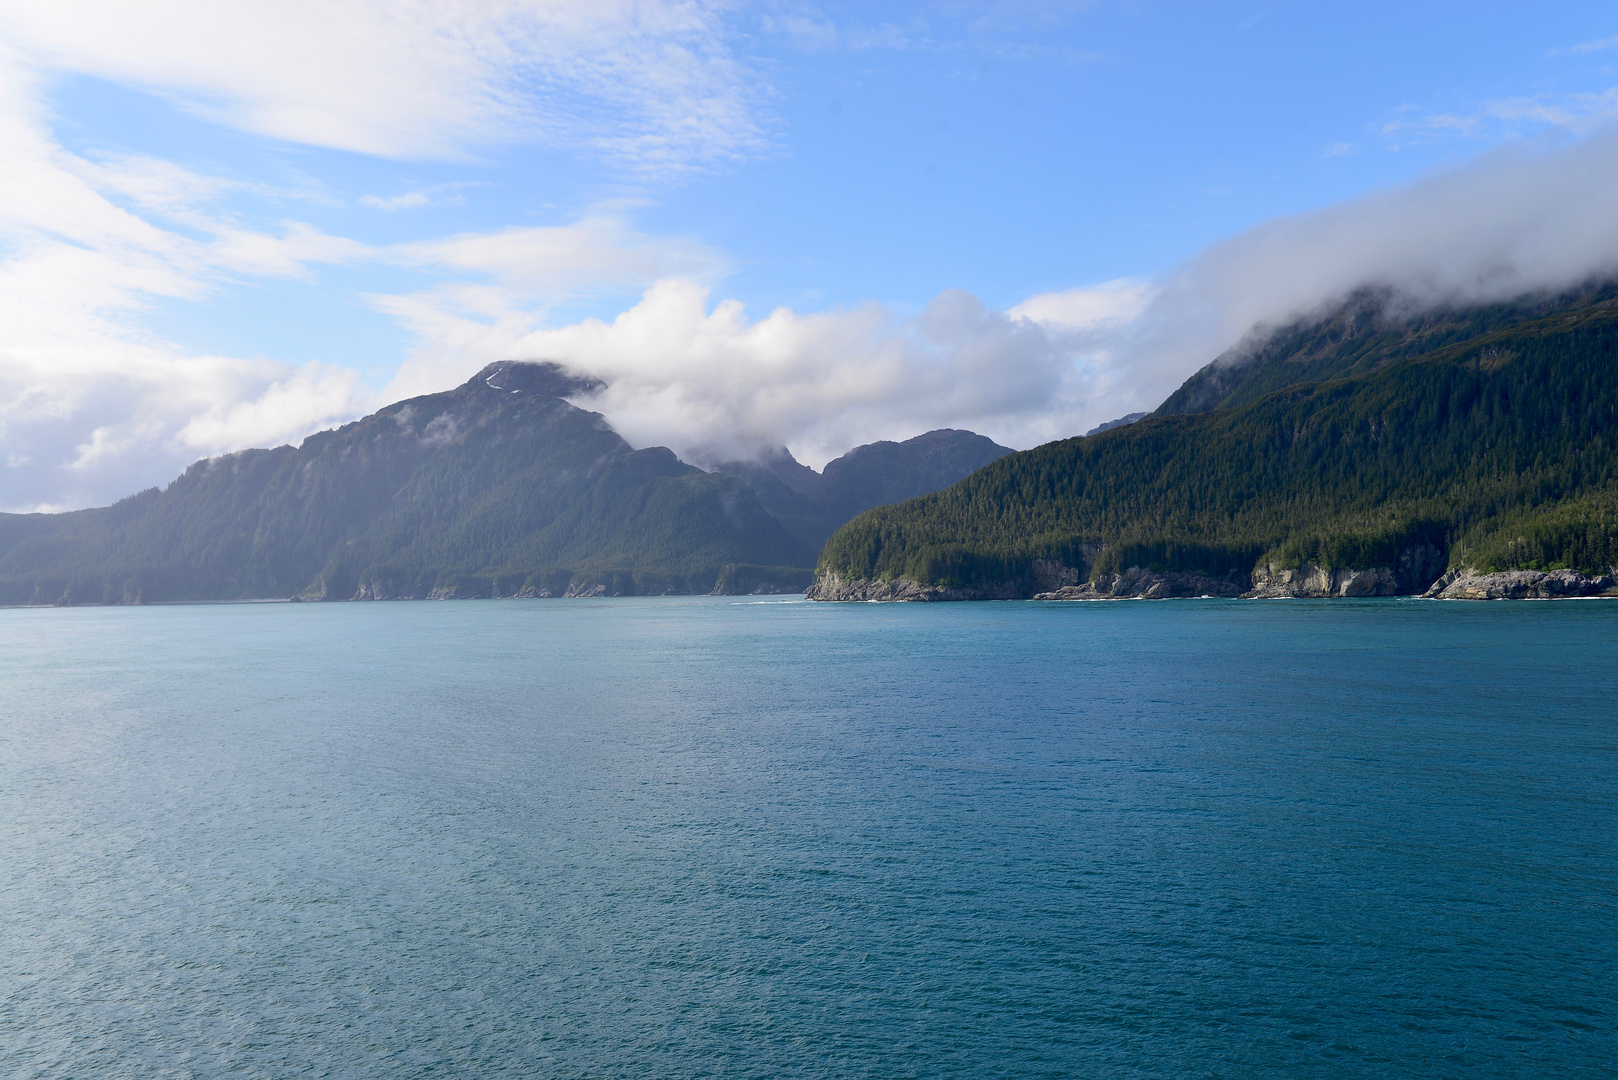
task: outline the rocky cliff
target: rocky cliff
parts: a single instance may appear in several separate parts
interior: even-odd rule
[[[1571,570],[1542,571],[1519,570],[1491,573],[1479,573],[1463,570],[1450,571],[1435,581],[1423,595],[1428,598],[1466,600],[1520,599],[1545,599],[1608,596],[1618,596],[1618,568],[1610,568],[1606,574],[1588,575]]]

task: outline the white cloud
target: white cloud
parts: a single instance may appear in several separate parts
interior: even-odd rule
[[[428,206],[465,205],[464,191],[469,188],[485,187],[485,183],[477,181],[454,181],[433,185],[424,189],[409,191],[393,196],[381,196],[373,194],[362,195],[358,200],[362,205],[388,213],[420,208]]]
[[[152,300],[202,300],[234,274],[300,274],[307,260],[352,257],[354,245],[294,224],[280,235],[254,234],[210,206],[229,185],[150,158],[128,157],[94,161],[65,152],[48,133],[34,78],[16,66],[0,65],[0,226],[0,445],[9,465],[0,482],[0,509],[104,503],[173,474],[195,457],[267,439],[290,439],[354,411],[354,375],[253,359],[189,355],[141,329],[137,316]],[[199,417],[226,416],[241,409],[235,429],[190,427]],[[186,226],[183,231],[164,227],[163,218]]]
[[[1013,316],[1070,329],[1094,328],[1109,324],[1126,323],[1137,317],[1150,301],[1154,290],[1149,283],[1133,279],[1119,279],[1096,286],[1034,296],[1011,308],[1008,313]]]
[[[966,426],[1014,445],[1031,445],[1070,433],[1080,419],[1113,406],[1102,397],[1114,387],[1103,356],[1086,334],[1101,326],[1116,334],[1141,302],[1143,285],[1121,283],[1030,300],[1031,308],[1063,316],[1042,322],[1031,316],[992,311],[968,292],[945,291],[916,318],[902,318],[876,304],[805,315],[783,307],[755,321],[735,299],[710,304],[708,288],[691,280],[671,279],[652,286],[638,303],[610,322],[595,319],[523,333],[521,317],[481,294],[451,318],[444,303],[392,309],[425,338],[417,367],[407,366],[394,393],[428,389],[423,372],[432,372],[433,390],[463,379],[491,360],[509,357],[552,359],[606,380],[607,390],[582,404],[600,411],[635,445],[667,445],[699,463],[724,460],[786,443],[801,460],[817,465],[861,442],[904,437],[942,426]],[[490,304],[480,318],[473,309],[478,301]]]
[[[359,201],[364,205],[387,212],[418,208],[429,205],[431,198],[425,191],[414,191],[391,197],[381,197],[369,194],[361,196]]]
[[[608,381],[608,389],[588,402],[637,445],[662,444],[709,462],[783,443],[813,465],[871,439],[904,437],[937,426],[967,426],[1018,448],[1070,435],[1126,413],[1154,408],[1188,375],[1237,343],[1253,326],[1307,316],[1367,283],[1394,287],[1413,305],[1494,300],[1567,287],[1618,269],[1618,129],[1557,149],[1512,146],[1412,185],[1313,213],[1273,221],[1213,246],[1156,282],[1120,281],[1033,297],[1005,312],[994,312],[966,292],[945,292],[915,319],[873,305],[816,313],[780,309],[753,320],[735,299],[711,303],[707,287],[688,280],[663,280],[618,318],[524,331],[526,313],[501,287],[464,295],[398,300],[394,312],[423,336],[420,390],[451,385],[493,359],[551,359]]]
[[[251,385],[223,385],[207,404],[207,410],[193,416],[177,434],[179,443],[207,455],[248,446],[271,446],[306,433],[313,417],[329,420],[344,419],[356,398],[354,371],[313,362],[297,368],[248,373],[239,367],[226,367],[218,375],[240,379],[246,374]],[[265,384],[264,376],[271,373],[282,376]]]
[[[381,395],[387,401],[437,391],[458,383],[491,360],[503,358],[514,342],[538,328],[552,304],[598,290],[616,291],[672,276],[706,282],[721,276],[728,267],[726,256],[691,239],[651,236],[631,229],[621,217],[597,212],[569,226],[518,228],[483,234],[469,234],[392,248],[378,255],[397,264],[483,277],[484,281],[449,281],[410,295],[372,295],[368,300],[412,331],[422,342]]]
[[[1553,149],[1517,144],[1486,153],[1465,166],[1436,174],[1411,185],[1353,200],[1318,212],[1274,220],[1209,248],[1167,279],[1135,327],[1137,341],[1131,354],[1150,369],[1164,353],[1184,358],[1169,367],[1176,372],[1230,344],[1256,323],[1289,319],[1340,299],[1359,285],[1391,286],[1417,305],[1486,301],[1569,287],[1618,268],[1618,128],[1608,128],[1594,136]]]
[[[210,119],[275,138],[393,158],[460,158],[501,142],[537,139],[577,147],[593,145],[637,167],[680,168],[756,146],[763,135],[754,105],[755,77],[729,53],[720,17],[725,4],[696,0],[241,0],[207,5],[179,0],[8,0],[0,5],[0,34],[39,68],[86,73],[155,90]]]

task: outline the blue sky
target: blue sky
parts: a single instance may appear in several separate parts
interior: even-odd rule
[[[194,458],[298,438],[403,395],[448,388],[494,358],[549,356],[609,380],[597,407],[636,444],[665,443],[698,462],[784,444],[815,465],[859,442],[960,425],[1026,447],[1155,402],[1258,320],[1286,318],[1374,277],[1446,298],[1561,284],[1618,263],[1612,122],[1618,111],[1618,16],[1609,5],[1047,3],[1028,0],[894,4],[710,3],[693,0],[234,3],[220,6],[68,0],[0,4],[0,94],[4,107],[0,272],[0,509],[58,509],[103,503],[170,478]]]

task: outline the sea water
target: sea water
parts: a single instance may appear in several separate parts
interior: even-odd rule
[[[1611,1077],[1618,1064],[1618,602],[1435,603],[1412,600],[830,605],[752,598],[207,606],[0,611],[0,1074],[9,1077],[1459,1077]]]

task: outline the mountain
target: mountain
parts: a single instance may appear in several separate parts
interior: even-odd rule
[[[763,457],[759,462],[735,462],[720,466],[718,471],[752,479],[764,472],[820,508],[835,525],[827,533],[860,512],[887,503],[903,501],[944,487],[1012,451],[979,434],[955,429],[938,429],[902,442],[884,441],[863,445],[828,463],[820,474],[798,463],[784,447]]]
[[[292,597],[315,599],[780,591],[805,587],[821,543],[850,516],[873,505],[856,493],[883,488],[861,464],[852,469],[857,485],[828,479],[785,457],[768,466],[705,473],[661,447],[634,450],[599,416],[563,400],[599,387],[552,364],[505,362],[491,365],[457,389],[397,403],[341,428],[312,435],[299,446],[245,451],[196,463],[164,490],[151,489],[107,507],[52,515],[0,515],[0,603],[116,603]],[[1001,448],[969,432],[937,433],[877,451],[890,488],[908,495],[957,480]],[[807,496],[775,475],[772,468],[805,487],[835,493],[825,501]]]
[[[1142,419],[1148,414],[1144,412],[1133,412],[1119,418],[1098,425],[1085,432],[1086,436],[1094,435],[1128,425]]]
[[[823,549],[813,595],[831,599],[1224,594],[1292,595],[1413,593],[1464,572],[1579,570],[1590,588],[1618,562],[1618,285],[1597,284],[1560,296],[1411,313],[1397,296],[1366,290],[1324,316],[1261,333],[1191,377],[1156,413],[1126,426],[1013,454],[934,494],[862,514],[841,529]]]

